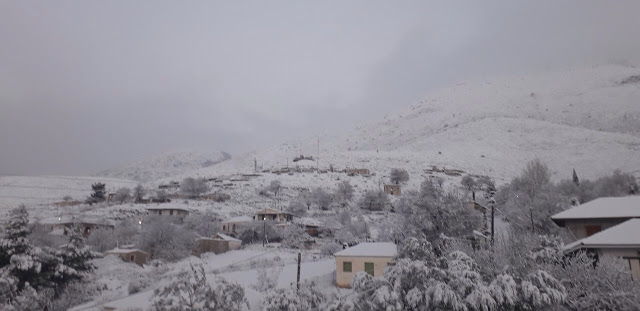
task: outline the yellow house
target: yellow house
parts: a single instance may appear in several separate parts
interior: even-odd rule
[[[552,216],[552,220],[560,227],[567,227],[571,232],[576,240],[585,238],[620,224],[632,218],[640,218],[640,196],[628,196],[624,197],[613,197],[599,198],[584,204],[574,207]]]
[[[632,273],[632,277],[636,280],[640,280],[640,219],[631,219],[620,224],[567,245],[563,249],[565,253],[571,253],[581,250],[585,250],[593,253],[599,256],[610,256],[620,258],[627,262]]]
[[[394,263],[394,258],[397,253],[397,246],[393,243],[361,243],[357,245],[335,253],[336,263],[336,286],[344,288],[350,288],[353,276],[359,272],[365,272],[375,276],[382,276],[384,270],[390,263]]]

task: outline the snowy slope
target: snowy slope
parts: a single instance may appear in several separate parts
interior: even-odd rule
[[[549,164],[557,179],[569,177],[574,167],[581,177],[594,178],[618,169],[640,175],[640,83],[621,83],[629,77],[640,74],[640,69],[620,66],[594,66],[525,76],[501,77],[483,81],[462,82],[429,95],[423,101],[397,114],[387,116],[384,120],[360,126],[342,135],[320,137],[320,169],[326,169],[332,163],[336,168],[365,167],[379,174],[387,174],[392,167],[406,168],[414,176],[433,165],[464,170],[469,173],[491,175],[500,183],[508,180],[520,171],[527,161],[537,157]],[[264,150],[242,156],[214,167],[198,170],[196,174],[204,176],[253,171],[255,157],[262,168],[280,168],[300,154],[317,156],[317,142],[315,137],[298,139]]]
[[[170,152],[161,154],[150,158],[132,162],[121,167],[106,170],[98,173],[99,176],[115,177],[140,181],[149,181],[172,176],[182,172],[195,170],[204,167],[212,166],[231,158],[230,155],[224,152],[210,152],[186,151],[184,152]]]

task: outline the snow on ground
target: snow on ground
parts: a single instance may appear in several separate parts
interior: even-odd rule
[[[108,289],[97,299],[86,304],[73,308],[73,310],[101,310],[105,306],[114,307],[118,310],[125,310],[131,308],[140,308],[144,309],[150,306],[150,302],[153,297],[153,290],[167,284],[174,277],[182,271],[189,270],[191,265],[201,265],[204,269],[210,283],[215,282],[215,276],[220,276],[231,282],[237,283],[245,288],[245,295],[249,299],[252,310],[259,310],[264,295],[251,287],[257,283],[258,268],[279,269],[280,273],[277,287],[281,288],[289,286],[296,281],[297,264],[297,251],[275,247],[265,248],[255,245],[244,249],[231,251],[217,255],[209,253],[204,254],[202,258],[190,257],[175,263],[166,264],[158,268],[154,268],[148,265],[143,268],[131,263],[115,262],[120,260],[111,255],[97,262],[99,267],[98,274],[100,284],[106,284]],[[333,271],[335,271],[335,259],[321,256],[303,250],[301,273],[301,280],[313,280],[325,286],[331,286],[333,281]],[[149,287],[140,292],[129,295],[127,291],[129,281],[138,278],[145,278],[153,280]]]
[[[46,206],[56,202],[62,202],[65,196],[71,196],[72,200],[84,201],[91,192],[91,184],[101,182],[106,183],[108,192],[115,192],[118,188],[125,187],[132,188],[136,186],[137,182],[131,180],[101,177],[73,176],[0,176],[0,216],[8,210],[16,207],[20,204],[24,204],[31,207],[43,205]]]

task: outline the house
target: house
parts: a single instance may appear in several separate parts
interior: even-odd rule
[[[228,245],[229,250],[235,250],[240,248],[242,244],[242,241],[233,237],[220,233],[218,233],[212,238],[220,240],[225,241],[229,244]]]
[[[397,253],[397,246],[393,243],[370,243],[368,242],[359,244],[336,253],[335,255],[336,261],[336,283],[338,287],[346,288],[350,288],[353,276],[358,272],[366,272],[373,276],[381,276],[385,268],[389,265],[394,263],[394,258]]]
[[[294,215],[290,213],[281,211],[279,211],[272,209],[265,209],[261,211],[260,211],[254,215],[254,220],[268,220],[275,221],[279,223],[282,223],[289,222],[293,221]]]
[[[218,233],[211,238],[206,238],[202,237],[197,239],[196,247],[192,253],[197,256],[203,253],[212,252],[218,254],[237,249],[241,247],[242,241],[227,235]]]
[[[250,217],[246,216],[237,216],[239,217],[234,217],[229,219],[222,222],[222,232],[226,234],[236,234],[248,223],[250,223],[254,220]]]
[[[599,198],[594,200],[569,209],[552,216],[551,218],[559,227],[567,227],[571,232],[576,240],[585,238],[620,224],[632,218],[640,218],[640,196],[628,196],[624,197],[613,197]]]
[[[628,262],[632,275],[635,280],[640,280],[640,217],[634,219],[630,219],[622,223],[587,237],[578,240],[565,246],[562,250],[566,253],[571,253],[581,250],[585,250],[595,254],[599,257],[602,256],[611,256],[620,258]]]
[[[128,262],[132,262],[137,264],[141,266],[146,263],[149,258],[149,254],[141,250],[135,248],[122,246],[122,248],[116,248],[112,250],[105,252],[106,255],[115,255],[120,257],[123,261]]]
[[[61,216],[59,217],[50,218],[39,221],[39,223],[47,227],[51,231],[60,232],[64,235],[68,234],[70,229],[74,228],[85,235],[89,235],[93,230],[100,229],[114,229],[115,227],[113,221],[101,218]]]
[[[227,252],[229,249],[229,242],[220,239],[210,238],[198,238],[196,241],[196,247],[192,252],[194,256],[199,256],[203,253],[212,252],[216,254]]]
[[[186,208],[173,205],[169,205],[165,204],[165,205],[154,206],[146,208],[148,212],[152,215],[161,215],[159,216],[165,215],[177,217],[183,219],[190,214],[191,210]]]
[[[400,196],[401,194],[401,186],[396,184],[385,184],[384,187],[384,192],[390,195]]]
[[[297,217],[294,221],[294,223],[304,228],[307,233],[308,234],[313,237],[317,237],[319,234],[320,228],[322,227],[321,223],[311,218],[305,217]]]

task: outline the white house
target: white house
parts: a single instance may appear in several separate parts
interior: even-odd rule
[[[229,219],[222,222],[221,227],[221,231],[225,233],[226,234],[237,234],[242,228],[244,226],[248,223],[250,223],[254,220],[250,217],[246,216],[237,216],[239,217],[234,217]]]

